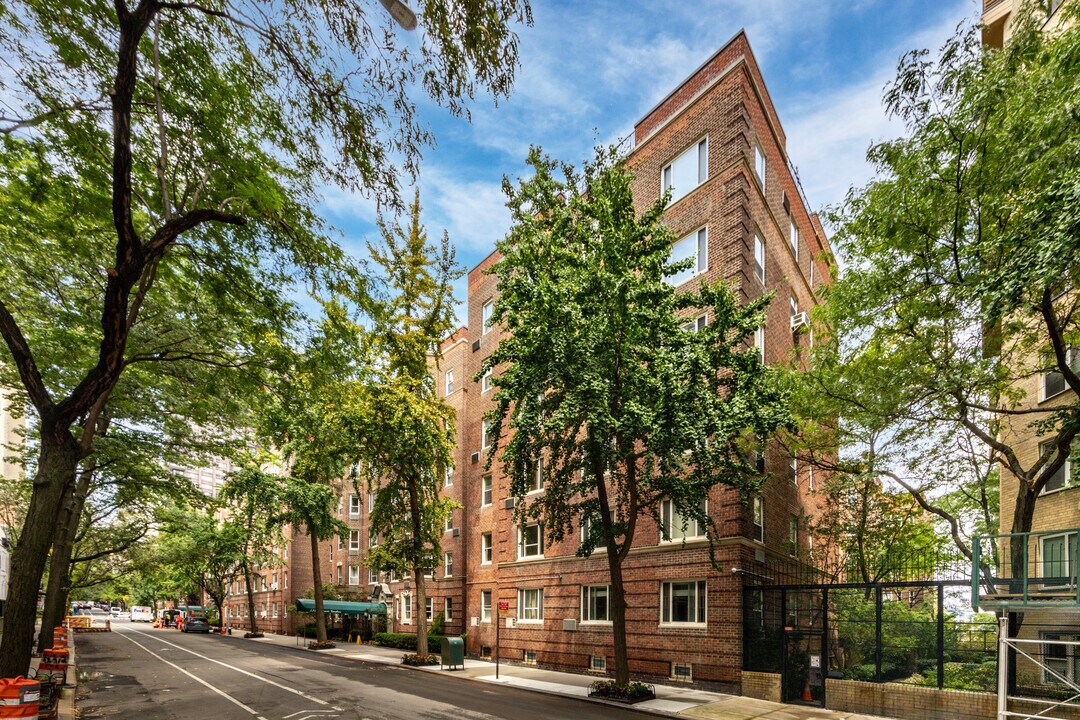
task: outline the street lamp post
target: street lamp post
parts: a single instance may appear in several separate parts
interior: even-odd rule
[[[417,25],[417,17],[414,11],[409,8],[402,0],[380,0],[380,2],[398,24],[407,31],[412,31],[416,29]]]

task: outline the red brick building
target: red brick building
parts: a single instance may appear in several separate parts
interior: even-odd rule
[[[687,290],[703,280],[727,279],[747,301],[769,291],[777,295],[755,340],[768,364],[799,362],[799,352],[814,342],[801,314],[818,304],[817,289],[829,280],[829,247],[822,228],[805,204],[787,156],[784,132],[744,33],[738,34],[636,124],[630,164],[635,173],[635,200],[643,209],[671,185],[673,198],[666,217],[677,239],[672,254],[697,258],[697,269],[676,280]],[[445,493],[461,504],[443,538],[444,562],[428,585],[431,617],[443,613],[446,633],[465,633],[468,654],[492,654],[499,602],[507,602],[512,623],[501,628],[502,659],[603,673],[612,663],[612,627],[607,614],[607,566],[602,551],[585,560],[576,556],[579,537],[544,546],[542,537],[515,525],[508,481],[497,461],[485,472],[484,413],[494,408],[491,384],[472,380],[500,339],[501,330],[487,322],[497,291],[496,278],[483,272],[499,260],[494,253],[468,273],[468,324],[445,341],[442,360],[433,369],[440,392],[457,412],[456,466],[445,480]],[[790,556],[811,548],[806,519],[813,511],[813,474],[772,444],[763,455],[769,477],[760,496],[745,506],[734,491],[717,487],[707,505],[719,529],[719,572],[710,564],[707,540],[689,531],[689,537],[665,542],[652,519],[644,517],[624,566],[631,673],[639,677],[687,680],[737,691],[741,683],[743,598],[741,574],[759,571],[769,556]],[[365,591],[384,581],[392,594],[390,623],[395,630],[408,631],[413,624],[409,581],[373,574],[359,564],[371,540],[365,527],[369,499],[345,488],[342,517],[356,530],[335,552],[326,576],[345,588]]]

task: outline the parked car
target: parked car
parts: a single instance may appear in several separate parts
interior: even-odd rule
[[[113,606],[109,608],[110,615],[116,617],[120,616],[122,612],[121,607]]]
[[[142,606],[135,606],[131,608],[130,615],[131,622],[153,622],[154,614],[150,607]]]
[[[187,633],[195,632],[196,633],[210,633],[210,625],[207,618],[199,616],[192,616],[184,619],[183,623],[182,632]]]

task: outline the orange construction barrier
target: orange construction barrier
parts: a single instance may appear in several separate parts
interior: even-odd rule
[[[8,678],[0,679],[0,717],[5,720],[15,718],[22,720],[36,720],[39,716],[39,702],[41,691],[40,681],[26,679],[21,676],[13,679]]]
[[[53,647],[68,647],[68,635],[67,628],[63,627],[55,627],[53,633]]]
[[[70,651],[66,648],[60,648],[54,647],[44,651],[38,670],[40,679],[42,673],[47,673],[50,678],[60,677],[60,684],[66,683],[66,674],[69,662]]]

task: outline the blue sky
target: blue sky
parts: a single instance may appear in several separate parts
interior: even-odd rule
[[[421,103],[422,117],[436,135],[438,146],[426,149],[419,182],[428,236],[436,240],[446,228],[462,265],[470,269],[486,256],[507,230],[509,219],[500,187],[504,174],[514,178],[524,172],[524,159],[530,144],[537,144],[554,157],[577,164],[589,157],[594,144],[613,142],[628,135],[638,119],[743,27],[746,31],[788,138],[788,152],[798,168],[809,200],[815,210],[841,201],[849,186],[865,184],[873,171],[863,160],[870,142],[899,135],[904,128],[886,118],[881,106],[882,91],[903,51],[925,47],[935,51],[962,21],[977,19],[981,5],[974,0],[626,0],[533,0],[534,27],[520,29],[520,66],[512,97],[495,105],[490,98],[478,97],[472,108],[472,124],[452,117],[427,103]],[[326,218],[344,232],[347,245],[359,252],[365,238],[374,238],[375,206],[363,197],[328,188],[322,208]],[[464,319],[465,279],[455,286],[460,318]]]

